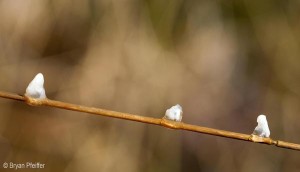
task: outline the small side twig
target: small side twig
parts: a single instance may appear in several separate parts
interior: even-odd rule
[[[136,115],[132,114],[113,111],[98,108],[90,107],[79,105],[48,99],[34,99],[29,97],[18,95],[13,93],[3,92],[0,91],[0,97],[11,99],[24,102],[30,105],[37,106],[46,106],[53,107],[75,111],[83,112],[98,115],[116,118],[128,120],[150,124],[157,125],[173,129],[185,130],[194,132],[207,134],[217,136],[246,141],[271,145],[274,145],[278,147],[300,151],[300,144],[297,144],[278,140],[274,140],[270,138],[259,137],[259,136],[233,132],[211,128],[194,125],[189,124],[181,122],[177,122],[165,119],[166,118],[155,118]]]

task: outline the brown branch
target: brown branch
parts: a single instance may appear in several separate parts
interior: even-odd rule
[[[222,130],[210,128],[178,122],[168,120],[164,118],[158,119],[160,118],[155,118],[147,117],[125,113],[107,110],[92,107],[88,107],[69,103],[47,99],[34,99],[29,97],[18,95],[13,93],[3,92],[0,91],[0,97],[21,101],[33,106],[46,106],[53,107],[75,111],[83,112],[98,115],[116,118],[134,121],[162,126],[173,129],[185,130],[190,131],[212,135],[241,140],[271,145],[275,145],[278,147],[296,150],[300,151],[300,145],[298,144],[277,140],[273,140],[270,138],[265,138],[254,135],[251,135],[233,132]]]

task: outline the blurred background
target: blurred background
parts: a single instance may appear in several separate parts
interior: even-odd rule
[[[163,117],[166,109],[178,103],[183,106],[183,122],[219,129],[251,134],[257,124],[256,119],[259,114],[265,114],[268,120],[272,138],[296,143],[300,143],[300,62],[299,53],[300,35],[300,1],[266,1],[260,2],[229,0],[230,1],[136,0],[0,0],[0,90],[23,94],[28,84],[38,72],[44,73],[47,98],[157,118]],[[23,163],[30,162],[45,163],[45,168],[36,171],[90,171],[155,172],[207,171],[254,172],[299,171],[300,152],[263,145],[183,131],[178,131],[156,126],[46,107],[32,107],[20,102],[0,98],[0,156],[1,172],[3,162]]]

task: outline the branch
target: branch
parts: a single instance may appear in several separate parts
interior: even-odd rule
[[[33,106],[46,106],[53,107],[75,111],[83,112],[92,114],[122,119],[139,122],[150,124],[157,125],[173,129],[184,130],[207,134],[217,136],[246,141],[263,144],[272,145],[283,148],[296,150],[300,151],[300,144],[291,143],[283,141],[277,140],[273,140],[270,138],[259,137],[259,136],[233,132],[194,125],[181,122],[177,122],[165,119],[165,118],[159,119],[161,118],[154,118],[142,116],[119,112],[102,109],[98,108],[90,107],[68,103],[47,99],[36,99],[25,96],[18,95],[13,93],[4,92],[0,91],[0,97],[21,101]]]

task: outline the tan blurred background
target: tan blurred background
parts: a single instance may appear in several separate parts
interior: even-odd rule
[[[256,124],[256,117],[262,113],[267,115],[272,138],[300,143],[300,54],[299,50],[300,38],[300,1],[268,1],[256,3],[249,1],[232,1],[133,0],[1,0],[0,5],[0,90],[23,94],[28,84],[37,73],[42,72],[45,77],[45,85],[47,96],[52,99],[152,117],[161,118],[164,114],[166,109],[177,103],[182,104],[184,112],[183,121],[187,123],[251,134]],[[155,126],[45,107],[31,107],[19,102],[0,98],[0,163],[7,162],[21,163],[28,162],[39,162],[45,164],[45,168],[35,171],[90,171],[155,172],[204,171],[257,172],[300,171],[300,152],[273,147],[183,131],[177,131]]]

